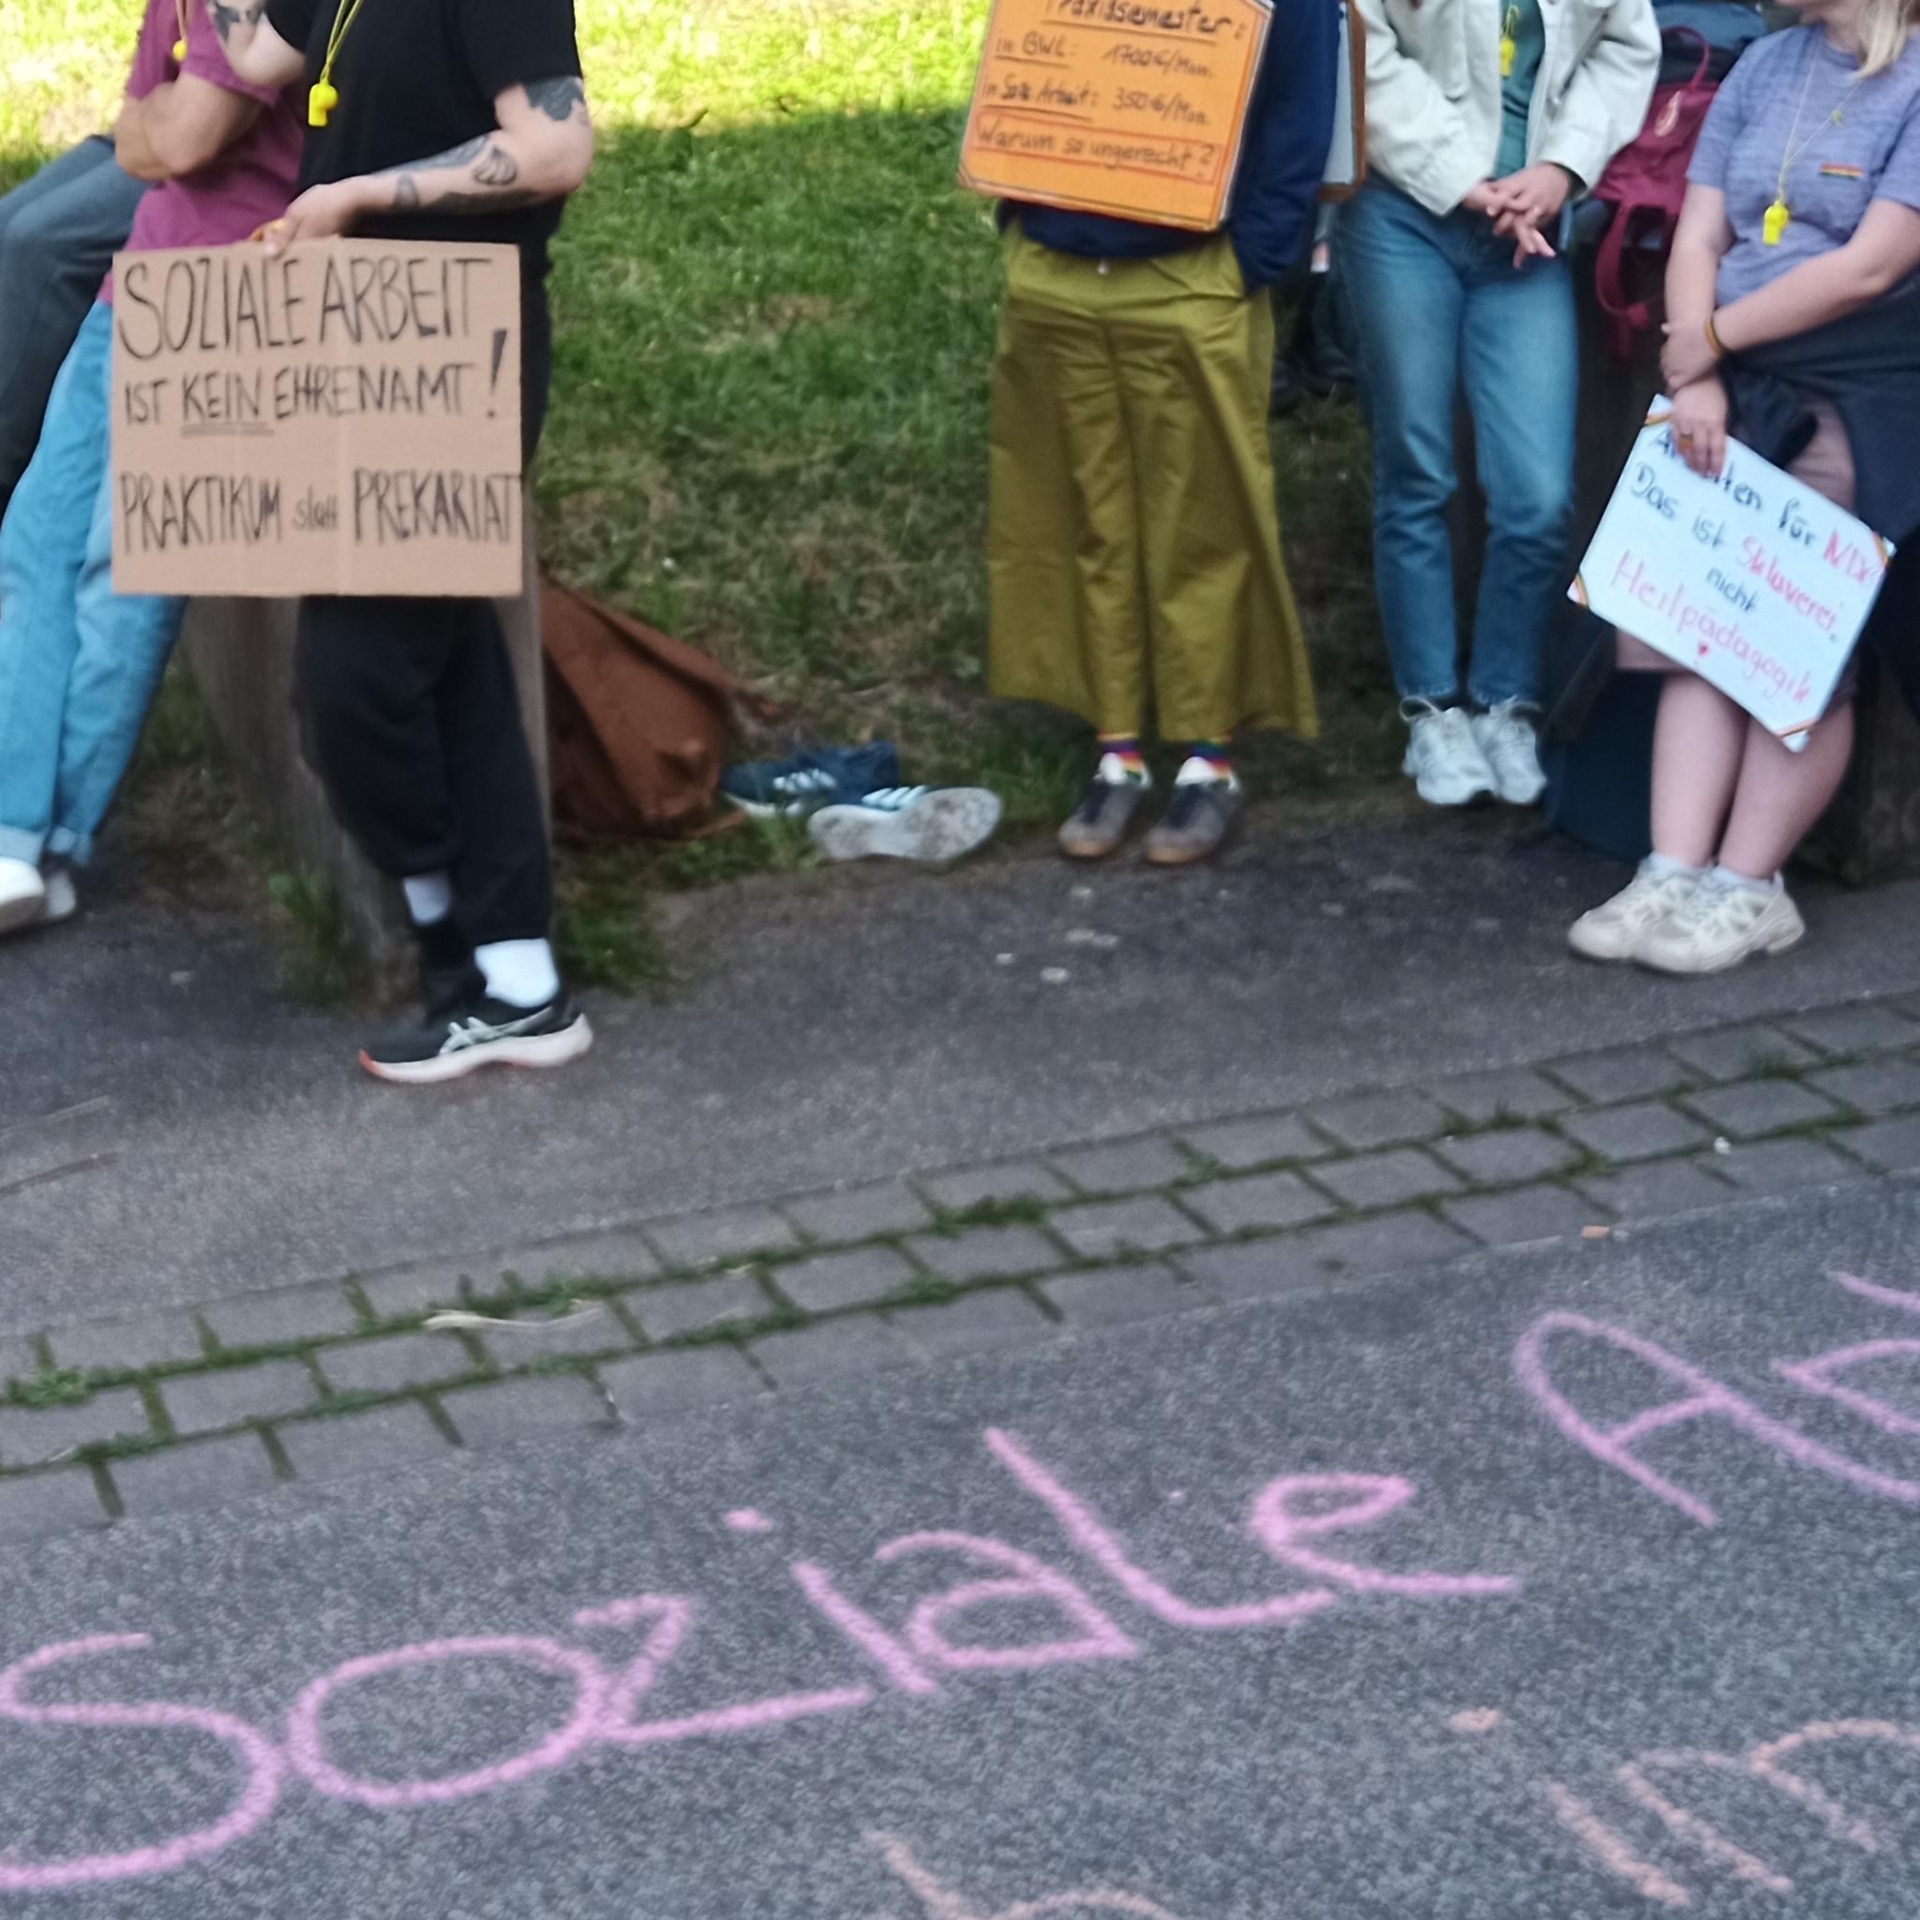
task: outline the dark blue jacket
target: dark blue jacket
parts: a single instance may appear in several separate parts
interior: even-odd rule
[[[1317,202],[1331,142],[1336,96],[1341,0],[1278,0],[1248,112],[1239,171],[1225,229],[1232,239],[1249,292],[1268,287],[1300,263],[1311,240]],[[1202,244],[1205,237],[1191,231],[1011,202],[1005,212],[1018,217],[1028,237],[1053,250],[1093,258],[1150,258]]]

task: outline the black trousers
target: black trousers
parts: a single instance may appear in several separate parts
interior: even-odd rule
[[[473,944],[546,936],[552,918],[553,890],[544,814],[507,648],[493,601],[483,599],[313,598],[301,602],[294,691],[305,757],[323,782],[336,817],[375,867],[396,879],[442,871],[451,875],[459,924]],[[523,442],[529,468],[543,426],[552,373],[551,325],[541,273],[530,269],[523,282]]]
[[[146,186],[119,168],[111,140],[99,136],[84,141],[0,200],[0,518],[38,444],[46,406],[56,377],[97,295],[114,253],[124,246]]]

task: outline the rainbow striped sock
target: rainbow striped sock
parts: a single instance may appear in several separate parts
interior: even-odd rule
[[[1234,767],[1230,750],[1225,743],[1213,741],[1196,741],[1191,744],[1190,757],[1206,762],[1213,770],[1215,777],[1230,780],[1234,775]]]
[[[1102,764],[1110,759],[1117,762],[1123,777],[1130,781],[1145,781],[1151,777],[1138,734],[1099,734],[1097,738]]]

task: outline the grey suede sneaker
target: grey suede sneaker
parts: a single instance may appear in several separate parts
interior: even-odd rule
[[[1070,859],[1085,861],[1104,859],[1116,852],[1126,842],[1153,787],[1150,780],[1129,778],[1117,772],[1119,763],[1107,755],[1084,790],[1079,805],[1058,831],[1059,850]],[[1114,770],[1110,777],[1109,761],[1113,761]]]
[[[1163,816],[1147,837],[1144,852],[1148,863],[1161,866],[1187,865],[1206,859],[1218,851],[1238,824],[1243,810],[1242,789],[1237,778],[1187,777],[1177,780]]]

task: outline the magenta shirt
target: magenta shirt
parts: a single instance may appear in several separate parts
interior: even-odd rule
[[[239,78],[229,66],[203,0],[186,0],[188,52],[185,62],[176,68],[171,51],[180,34],[177,0],[149,0],[126,93],[137,100],[184,73],[262,104],[265,109],[252,128],[212,163],[190,175],[158,183],[141,200],[126,251],[223,245],[248,239],[260,226],[280,216],[294,196],[304,136],[299,86],[282,90],[256,86]],[[100,297],[111,300],[113,283],[109,274]]]

